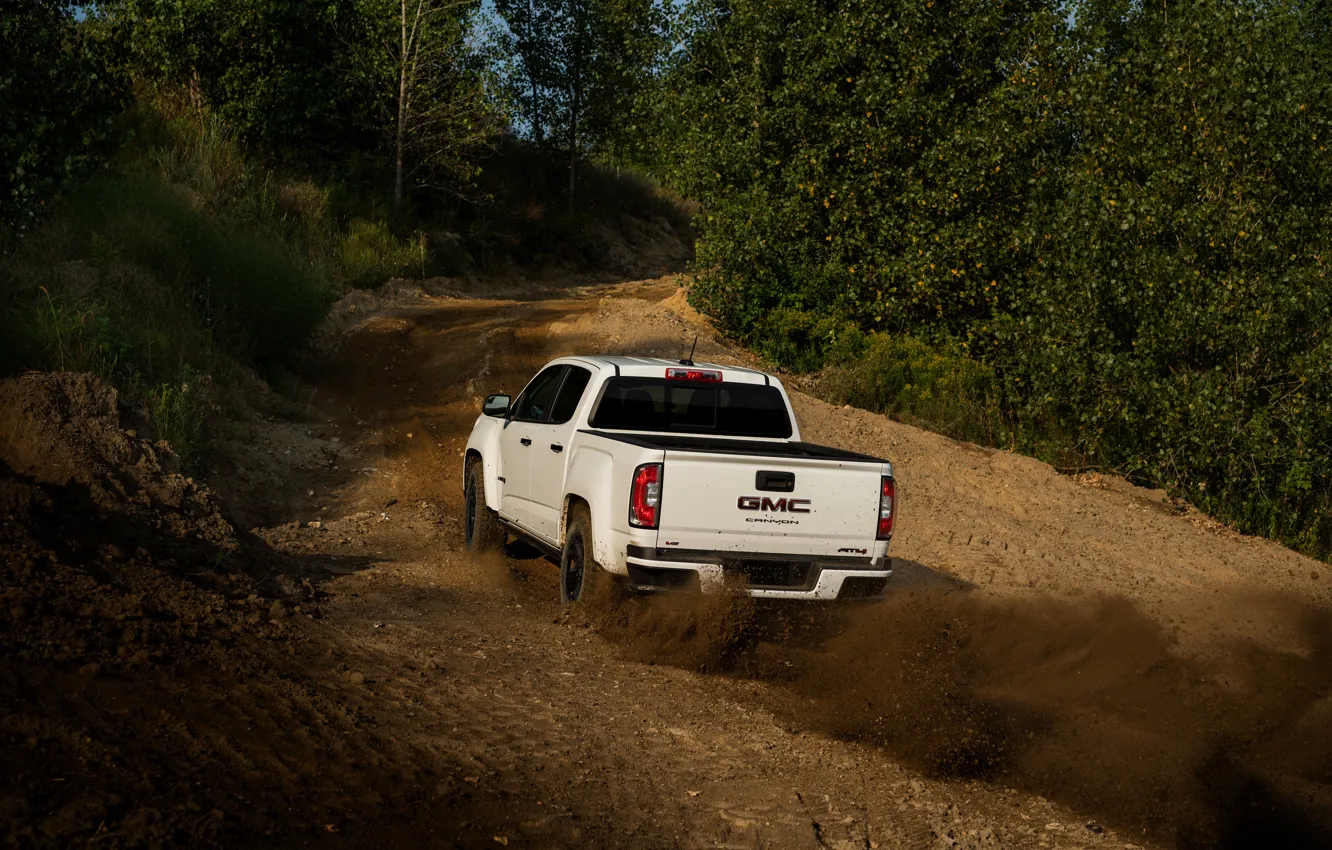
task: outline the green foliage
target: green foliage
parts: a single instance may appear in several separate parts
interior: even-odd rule
[[[478,4],[445,0],[325,0],[295,3],[284,0],[114,0],[96,8],[125,47],[133,73],[166,92],[186,91],[194,107],[205,107],[248,144],[284,162],[314,169],[342,163],[350,157],[375,162],[399,202],[407,189],[426,187],[461,192],[475,175],[477,156],[497,130],[494,112],[485,97],[484,65],[469,42]]]
[[[201,469],[207,460],[209,451],[207,420],[209,403],[206,393],[201,386],[201,377],[185,366],[179,384],[161,384],[146,394],[146,405],[148,419],[157,439],[166,440],[172,447],[185,469]]]
[[[115,121],[125,102],[125,81],[111,70],[115,49],[91,24],[79,25],[72,17],[70,5],[56,0],[27,0],[0,13],[0,227],[26,230],[35,222],[40,208],[73,179],[99,165],[117,137]]]
[[[946,3],[845,3],[833,14],[805,3],[738,4],[694,37],[693,49],[666,87],[675,114],[670,172],[674,182],[704,205],[699,265],[713,270],[695,291],[700,303],[729,325],[746,329],[776,306],[856,318],[868,328],[896,331],[928,324],[956,332],[997,304],[992,281],[1007,275],[1014,259],[1004,239],[1025,208],[1027,177],[1066,147],[1061,135],[1030,120],[1044,96],[1034,87],[1006,83],[1004,68],[1037,75],[1049,60],[1062,20],[1039,0],[962,0]]]
[[[993,370],[965,355],[944,353],[912,337],[877,333],[870,336],[859,353],[830,368],[820,384],[824,392],[839,402],[886,413],[897,419],[920,425],[956,439],[992,445],[1003,442],[1007,434]]]
[[[556,0],[496,0],[495,9],[501,25],[496,27],[495,38],[498,44],[498,60],[501,64],[503,90],[509,106],[530,137],[539,145],[544,145],[553,131],[558,107],[555,101],[561,76],[556,48],[557,40],[556,21],[560,8]]]
[[[135,126],[142,140],[155,140],[126,171],[95,178],[53,206],[50,216],[20,239],[11,238],[0,264],[0,375],[36,369],[88,370],[113,381],[132,402],[144,406],[158,436],[169,439],[189,469],[206,461],[210,424],[218,410],[208,390],[213,380],[233,384],[240,366],[277,370],[295,360],[336,293],[330,278],[335,233],[328,219],[326,193],[308,184],[281,184],[240,155],[231,137],[206,118],[167,118],[152,113],[140,116]]]
[[[974,398],[997,438],[1052,459],[1114,469],[1171,488],[1221,517],[1323,556],[1332,552],[1332,383],[1327,360],[1332,311],[1327,258],[1332,255],[1331,43],[1326,15],[1314,4],[1189,0],[1167,6],[1088,0],[1072,9],[1036,0],[800,3],[782,1],[693,6],[694,31],[665,85],[666,167],[674,185],[701,201],[698,305],[779,360],[812,369],[827,357],[826,334],[847,321],[874,339],[910,337],[983,365],[985,390]],[[912,364],[908,378],[882,367],[884,391],[857,390],[881,409],[917,408],[921,399],[899,400],[902,387],[922,385]],[[882,350],[915,365],[920,353],[900,346]],[[969,373],[955,362],[938,375]]]
[[[6,332],[27,341],[21,361],[7,368],[62,368],[121,375],[154,384],[173,380],[183,363],[206,369],[222,353],[260,366],[285,362],[296,354],[325,313],[334,291],[327,281],[290,247],[262,238],[199,210],[183,190],[148,173],[97,179],[69,197],[51,224],[33,234],[5,261],[0,282],[7,299]]]
[[[393,277],[423,275],[426,258],[426,249],[423,240],[414,244],[397,238],[381,223],[354,219],[337,246],[338,276],[350,286],[361,288],[374,287]]]
[[[325,0],[293,3],[286,0],[112,0],[95,7],[127,49],[129,66],[137,76],[172,91],[185,87],[198,106],[206,106],[247,141],[268,152],[306,163],[370,148],[378,139],[374,112],[377,107],[376,64],[383,54],[382,27],[357,0]]]
[[[652,0],[497,0],[495,9],[502,23],[496,34],[500,48],[503,86],[517,125],[541,147],[553,142],[568,156],[571,171],[579,158],[590,154],[620,164],[635,160],[656,128],[643,106],[645,93],[653,88],[654,72],[666,50],[665,19],[662,6]],[[570,205],[574,191],[573,174],[569,177]]]
[[[462,194],[468,193],[479,170],[477,158],[489,148],[499,130],[499,114],[486,95],[488,76],[483,55],[471,41],[481,4],[465,0],[357,0],[366,28],[363,66],[384,140],[392,151],[395,208],[400,208],[407,190],[427,187]],[[387,52],[379,48],[381,44],[392,45]]]
[[[797,371],[816,371],[826,362],[840,362],[859,355],[866,346],[865,336],[855,324],[827,316],[821,316],[787,307],[779,307],[757,322],[754,346],[767,358]]]

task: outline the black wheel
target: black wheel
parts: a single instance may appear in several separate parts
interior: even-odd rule
[[[560,589],[561,603],[565,605],[586,604],[604,599],[613,589],[613,579],[594,559],[592,548],[592,528],[588,509],[583,505],[575,505],[570,512],[561,558],[560,579]]]
[[[501,548],[506,536],[495,515],[485,504],[482,476],[483,472],[482,462],[478,459],[470,462],[467,468],[465,483],[465,542],[467,550],[471,552],[497,551]]]

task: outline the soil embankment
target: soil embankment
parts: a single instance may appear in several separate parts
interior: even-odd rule
[[[246,501],[244,533],[208,490],[173,473],[170,458],[104,390],[75,378],[25,378],[0,386],[4,580],[3,748],[8,765],[0,819],[19,845],[260,844],[505,846],[1010,847],[1319,845],[1332,836],[1332,570],[1265,541],[1239,537],[1150,493],[1106,478],[1070,479],[1033,460],[958,443],[871,415],[795,395],[804,438],[892,458],[905,492],[894,594],[883,603],[837,610],[636,602],[591,626],[558,610],[553,566],[520,547],[480,564],[461,552],[461,451],[483,395],[517,388],[548,358],[578,351],[675,355],[699,333],[697,360],[736,361],[665,280],[430,296],[356,322],[315,373],[308,421],[259,423],[217,470],[217,490]]]

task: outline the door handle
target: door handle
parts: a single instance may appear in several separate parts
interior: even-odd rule
[[[526,446],[530,446],[532,443],[532,439],[524,437],[520,439],[521,445]]]
[[[550,449],[554,452],[559,453],[563,451],[563,445],[556,443],[550,444]]]

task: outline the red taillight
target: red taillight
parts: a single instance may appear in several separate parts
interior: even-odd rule
[[[891,537],[893,529],[895,509],[895,482],[892,477],[884,476],[881,481],[881,497],[880,501],[877,539],[887,539]]]
[[[716,382],[721,382],[723,378],[721,371],[704,369],[671,367],[666,369],[666,379],[701,381]]]
[[[635,471],[630,496],[629,522],[633,526],[643,528],[656,528],[660,509],[662,484],[662,465],[658,463],[640,465]]]

